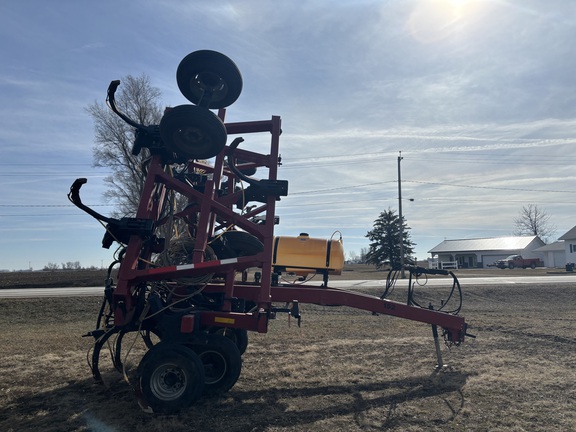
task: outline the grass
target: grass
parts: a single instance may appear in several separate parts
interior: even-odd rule
[[[545,285],[474,286],[467,282],[464,288],[464,315],[478,339],[468,339],[461,347],[443,348],[444,361],[449,365],[443,371],[434,371],[436,361],[430,328],[425,325],[387,316],[378,316],[348,308],[329,308],[303,304],[303,323],[300,329],[281,315],[271,325],[268,334],[250,334],[250,344],[243,358],[243,372],[236,385],[222,397],[204,399],[186,411],[174,416],[148,415],[139,410],[131,386],[111,366],[107,353],[103,352],[101,363],[106,386],[93,383],[85,357],[93,341],[80,335],[93,328],[100,298],[64,298],[0,300],[0,425],[1,431],[207,431],[381,431],[576,431],[575,401],[576,360],[574,326],[576,315],[574,288],[571,284]],[[138,341],[128,358],[129,377],[144,352],[143,344]],[[424,287],[432,296],[437,288]]]

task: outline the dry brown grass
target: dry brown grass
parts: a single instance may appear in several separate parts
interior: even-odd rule
[[[478,338],[468,340],[462,346],[443,351],[448,368],[438,373],[433,369],[436,361],[430,328],[425,325],[387,316],[377,316],[347,308],[329,308],[303,305],[303,326],[299,328],[282,316],[272,322],[269,334],[251,334],[249,347],[244,357],[243,372],[237,384],[223,397],[203,400],[187,411],[174,416],[147,415],[140,411],[129,385],[112,368],[105,352],[101,363],[107,386],[94,384],[84,358],[92,342],[79,336],[91,327],[100,302],[97,298],[0,300],[0,431],[209,431],[377,431],[576,431],[576,389],[575,289],[572,285],[470,286],[466,283],[463,313]],[[134,369],[144,349],[138,344],[130,358],[129,366]]]

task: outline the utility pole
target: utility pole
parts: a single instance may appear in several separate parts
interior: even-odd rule
[[[404,268],[404,256],[403,233],[403,224],[402,203],[401,180],[401,160],[403,159],[401,155],[401,150],[398,157],[398,194],[399,216],[399,225],[400,247],[400,256],[401,276],[402,280],[406,278]]]

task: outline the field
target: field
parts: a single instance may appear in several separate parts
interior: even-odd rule
[[[132,389],[132,373],[145,350],[139,340],[127,356],[127,382],[112,369],[107,352],[103,351],[101,364],[106,385],[94,384],[85,360],[92,341],[80,336],[92,328],[101,299],[92,297],[0,300],[0,430],[5,431],[268,431],[563,431],[576,430],[576,351],[576,297],[574,284],[479,286],[470,278],[461,278],[464,294],[463,313],[477,339],[468,338],[462,346],[442,349],[447,368],[435,371],[436,358],[430,326],[387,316],[377,316],[347,308],[328,308],[304,304],[302,328],[279,314],[267,334],[250,334],[250,344],[243,358],[243,373],[235,386],[222,397],[205,399],[177,416],[146,415],[138,407]],[[367,279],[368,270],[355,269],[355,278]],[[421,287],[432,297],[439,288]],[[498,275],[512,275],[507,269]],[[406,295],[397,287],[396,295]]]
[[[104,286],[106,270],[58,270],[56,271],[38,271],[0,272],[0,288],[60,287]],[[545,268],[504,270],[493,268],[491,269],[477,269],[455,270],[455,274],[460,278],[497,276],[523,276],[546,275],[551,271]],[[363,280],[386,279],[387,270],[376,270],[374,266],[358,265],[346,265],[342,274],[338,276],[332,276],[330,280],[345,280],[358,279]],[[562,269],[557,271],[564,272]]]
[[[43,287],[64,287],[103,286],[106,278],[106,270],[86,270],[70,271],[44,271],[0,272],[0,289],[5,288],[20,288]]]

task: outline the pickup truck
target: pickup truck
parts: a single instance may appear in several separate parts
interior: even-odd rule
[[[496,267],[503,269],[506,268],[512,269],[515,268],[525,268],[529,267],[533,269],[538,266],[543,266],[543,262],[539,258],[535,258],[525,259],[520,255],[511,255],[503,259],[499,260],[495,262]]]

